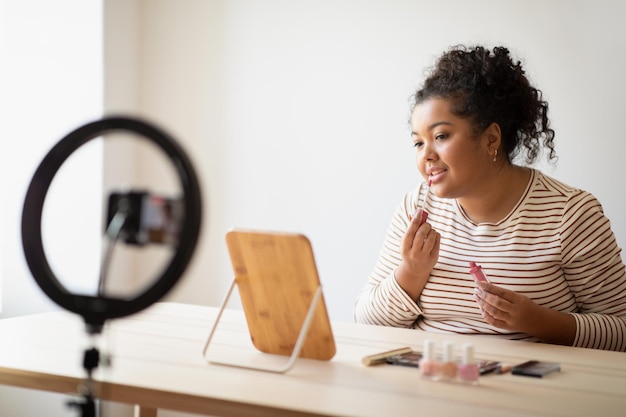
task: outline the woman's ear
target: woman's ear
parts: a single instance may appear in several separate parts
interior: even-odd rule
[[[501,134],[501,130],[499,124],[495,122],[493,122],[484,130],[483,134],[483,138],[485,138],[488,152],[492,155],[500,148],[501,143],[502,139]]]

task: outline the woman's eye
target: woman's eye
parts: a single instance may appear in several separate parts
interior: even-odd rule
[[[414,147],[416,148],[420,148],[423,144],[423,142],[419,141],[415,141],[413,144]]]
[[[441,134],[437,134],[435,137],[436,140],[443,140],[447,139],[448,135],[443,133],[439,133]]]

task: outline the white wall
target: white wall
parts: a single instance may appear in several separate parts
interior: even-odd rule
[[[409,97],[422,80],[423,72],[446,47],[458,43],[508,46],[524,62],[529,75],[549,100],[560,160],[556,169],[543,165],[545,172],[595,193],[603,203],[622,246],[626,244],[626,221],[619,211],[623,201],[618,185],[626,170],[622,160],[625,148],[618,122],[625,113],[626,84],[622,80],[626,49],[620,17],[626,12],[626,4],[609,1],[414,1],[342,0],[302,1],[277,0],[179,1],[140,1],[138,109],[173,132],[190,152],[202,177],[207,211],[201,245],[186,278],[170,298],[193,303],[218,305],[231,275],[223,237],[232,226],[304,232],[312,239],[330,313],[335,320],[350,320],[353,302],[374,264],[390,215],[403,194],[418,183],[408,129]]]
[[[2,141],[4,148],[0,155],[4,215],[1,219],[1,251],[5,261],[1,272],[4,289],[3,300],[3,314],[9,316],[48,310],[51,305],[32,279],[24,261],[21,242],[21,214],[26,191],[36,168],[50,148],[69,132],[81,124],[99,117],[102,111],[102,58],[100,47],[102,40],[100,3],[65,0],[53,4],[39,0],[18,1],[4,0],[0,9],[2,32],[2,61],[0,76]],[[67,161],[55,177],[47,196],[42,225],[44,245],[48,253],[48,260],[60,279],[70,286],[80,287],[80,277],[98,270],[100,240],[98,234],[101,225],[92,221],[99,218],[100,204],[92,204],[101,198],[102,168],[102,154],[97,145],[83,148],[80,155]],[[92,231],[85,240],[76,233],[79,229]],[[93,212],[93,218],[80,215],[80,211]]]
[[[2,318],[57,309],[35,283],[26,266],[22,250],[21,227],[22,206],[26,191],[36,167],[52,146],[71,130],[88,121],[100,117],[102,110],[102,24],[101,1],[63,0],[52,2],[45,0],[1,0],[0,5],[0,119],[2,151],[0,155],[0,173],[2,196],[2,215],[0,219],[0,237]],[[84,288],[83,278],[98,272],[100,250],[99,223],[93,220],[99,219],[102,176],[102,152],[97,145],[84,149],[79,158],[68,162],[55,178],[46,201],[43,224],[44,243],[50,264],[67,288],[78,289]],[[69,413],[65,403],[70,397],[0,386],[0,416],[17,417],[32,415],[65,416]]]

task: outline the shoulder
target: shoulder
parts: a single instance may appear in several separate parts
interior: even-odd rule
[[[561,228],[564,232],[568,230],[572,233],[578,233],[588,228],[596,228],[603,230],[609,227],[601,203],[592,193],[570,185],[537,171],[536,172],[535,188],[533,192],[533,200],[543,208],[544,213],[560,217]]]
[[[565,183],[553,177],[549,176],[538,170],[533,170],[535,178],[535,185],[536,189],[546,192],[551,192],[558,195],[567,196],[578,193],[582,191],[578,188]]]
[[[595,206],[602,212],[601,205],[596,197],[589,192],[576,187],[572,186],[545,174],[538,170],[534,170],[535,180],[532,194],[534,198],[543,200],[543,203],[552,203],[561,204],[563,208],[568,208],[580,206]]]

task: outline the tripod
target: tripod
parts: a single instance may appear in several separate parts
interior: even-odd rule
[[[68,402],[67,405],[71,408],[78,409],[80,417],[98,417],[98,410],[96,406],[96,400],[94,394],[94,387],[93,372],[99,365],[101,360],[105,366],[110,365],[110,358],[107,356],[101,356],[99,349],[93,346],[84,351],[83,362],[83,368],[85,369],[87,376],[83,385],[79,386],[79,394],[81,394],[81,399],[73,400]],[[92,326],[88,326],[88,332],[93,335],[94,330]],[[95,332],[99,333],[99,329]]]

